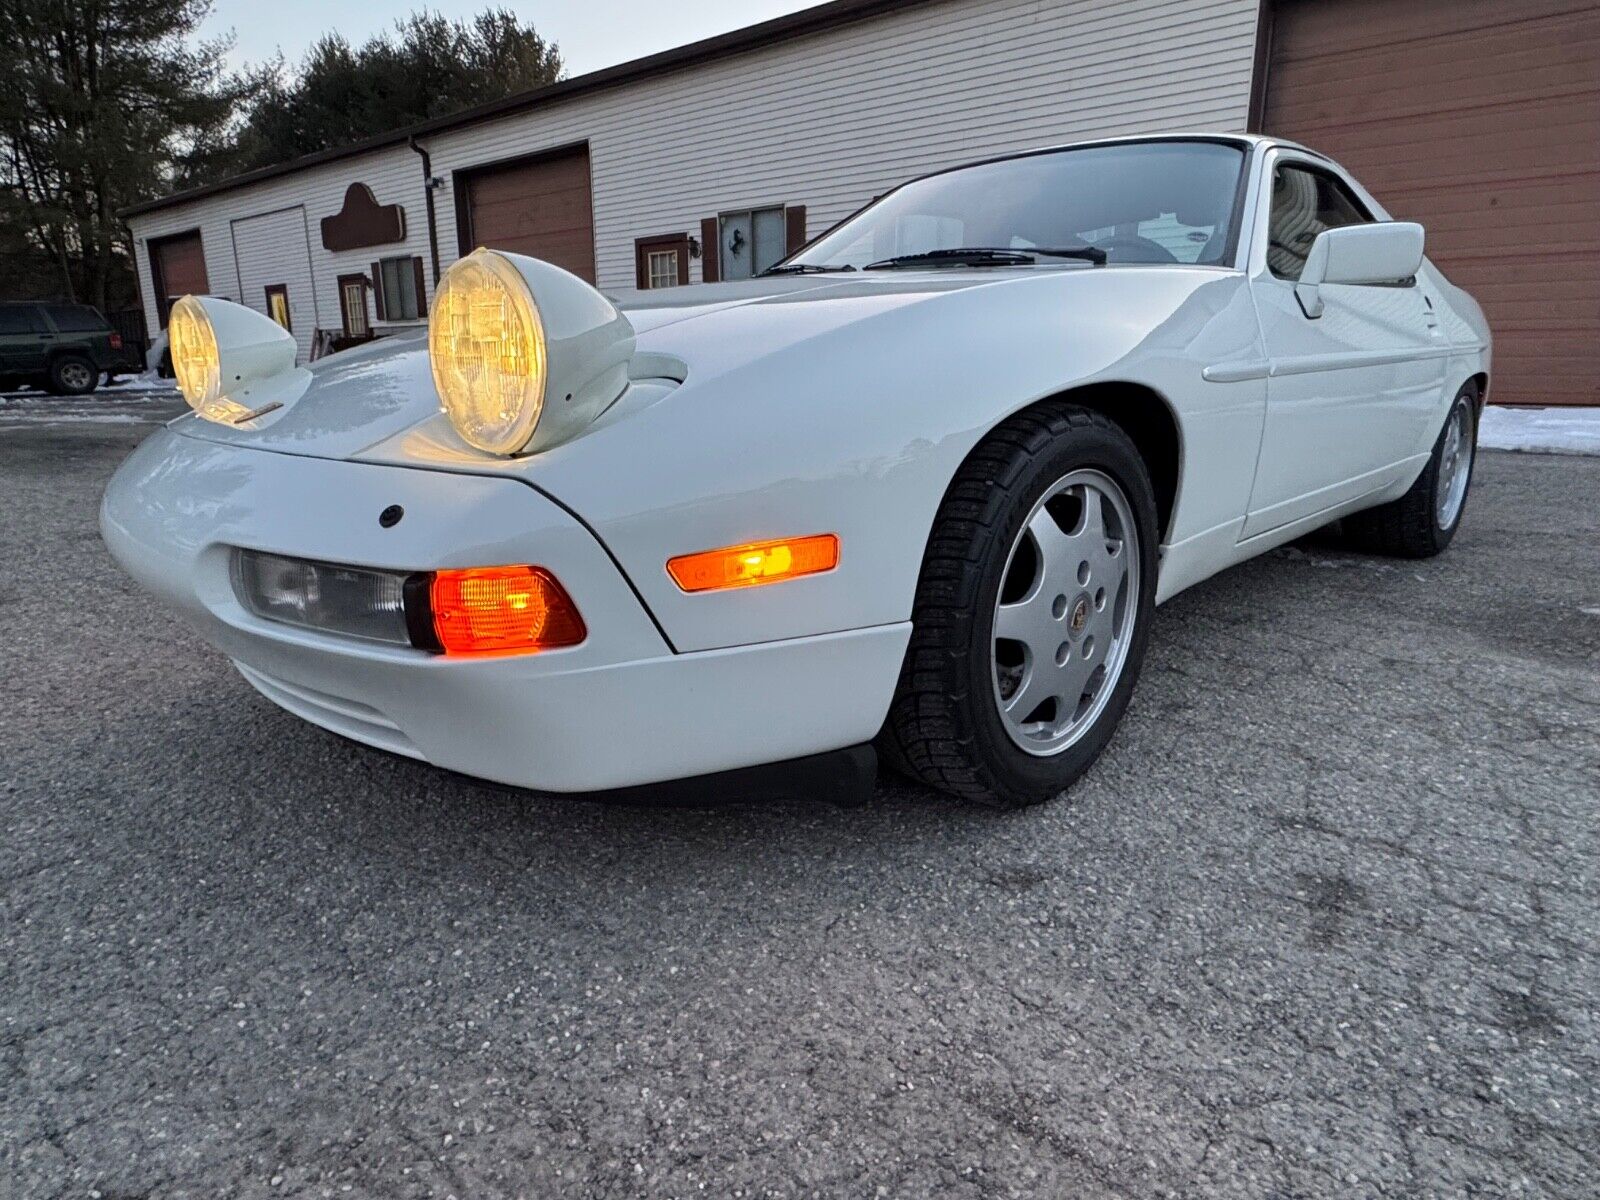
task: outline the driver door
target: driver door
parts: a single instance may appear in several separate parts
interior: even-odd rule
[[[1417,279],[1394,285],[1325,285],[1323,314],[1314,318],[1305,314],[1293,288],[1317,235],[1326,229],[1375,220],[1364,203],[1335,171],[1313,159],[1278,151],[1268,163],[1267,214],[1259,221],[1250,288],[1257,307],[1269,369],[1267,408],[1256,474],[1243,536],[1251,536],[1312,516],[1387,486],[1400,476],[1422,437],[1422,427],[1437,414],[1448,346],[1431,305]]]

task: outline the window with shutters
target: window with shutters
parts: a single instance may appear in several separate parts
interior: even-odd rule
[[[749,278],[765,271],[806,244],[806,206],[790,204],[726,211],[702,221],[702,275],[707,282]]]
[[[760,273],[785,257],[785,227],[783,206],[720,213],[721,257],[724,280],[748,278]]]
[[[421,257],[401,256],[379,260],[373,267],[373,283],[378,321],[388,322],[418,321],[426,317],[426,299]]]

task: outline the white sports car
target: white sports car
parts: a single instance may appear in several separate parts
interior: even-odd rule
[[[1421,226],[1395,221],[1340,167],[1312,150],[1263,137],[1185,135],[1114,140],[1012,155],[927,175],[897,188],[754,280],[608,297],[549,263],[483,248],[450,266],[437,289],[426,338],[390,338],[297,369],[292,340],[262,315],[222,300],[184,297],[169,321],[174,370],[193,411],[143,442],[110,482],[101,512],[104,540],[134,578],[182,612],[272,702],[349,738],[476,776],[553,792],[606,791],[714,775],[748,784],[755,766],[859,787],[882,749],[896,766],[936,788],[989,805],[1023,805],[1059,794],[1106,745],[1134,690],[1156,605],[1207,576],[1337,519],[1357,542],[1388,554],[1432,556],[1448,545],[1462,516],[1490,363],[1490,334],[1479,307],[1424,258]]]

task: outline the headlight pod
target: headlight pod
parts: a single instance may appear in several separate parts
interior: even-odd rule
[[[577,435],[625,390],[635,338],[631,324],[601,293],[575,276],[542,260],[480,248],[451,266],[439,284],[430,313],[429,346],[432,375],[442,408],[457,432],[469,445],[496,454],[534,453]]]
[[[186,295],[173,304],[167,328],[173,369],[181,392],[192,408],[213,419],[230,421],[249,408],[233,402],[255,386],[294,369],[297,347],[292,335],[261,313],[226,300]]]

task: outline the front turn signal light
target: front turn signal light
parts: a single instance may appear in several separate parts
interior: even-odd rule
[[[667,562],[667,570],[680,589],[689,593],[767,584],[833,570],[839,561],[839,538],[833,534],[818,534],[801,537],[731,546],[672,558]]]
[[[586,638],[586,628],[578,610],[558,581],[543,568],[528,566],[501,566],[497,567],[438,570],[429,583],[429,602],[434,632],[441,649],[447,654],[526,653],[575,645]]]

